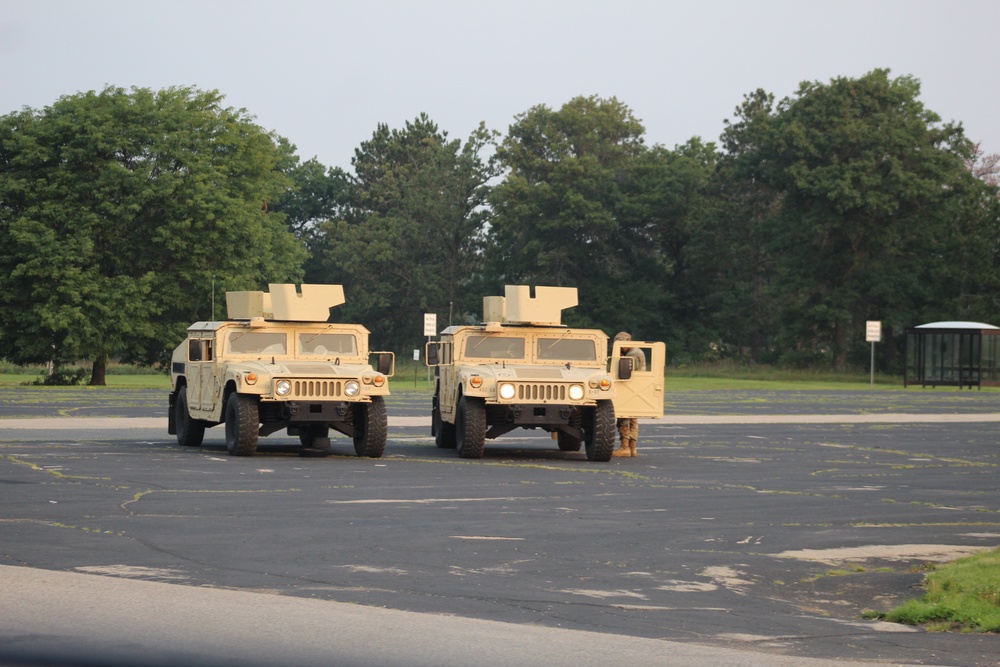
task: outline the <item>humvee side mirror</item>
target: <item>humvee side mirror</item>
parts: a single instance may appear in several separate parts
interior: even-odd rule
[[[389,376],[392,376],[394,371],[394,355],[390,352],[382,352],[377,353],[376,364],[376,370],[381,374]]]
[[[618,362],[618,378],[622,380],[628,380],[632,377],[633,365],[633,359],[626,357],[621,357]]]
[[[439,343],[430,342],[426,344],[426,353],[425,357],[427,366],[436,366],[440,364]]]

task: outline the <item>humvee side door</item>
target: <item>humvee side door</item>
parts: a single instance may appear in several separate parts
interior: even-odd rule
[[[214,338],[193,336],[188,339],[188,360],[186,370],[186,374],[188,390],[188,401],[191,409],[213,410],[215,406],[214,380],[213,380]]]
[[[664,412],[664,396],[665,342],[627,341],[613,341],[610,372],[615,381],[615,394],[613,401],[616,418],[662,417]],[[646,370],[641,371],[633,369],[624,375],[621,361],[625,359],[625,366],[630,366],[627,355],[622,352],[622,347],[635,348],[642,352],[646,360]],[[627,380],[622,377],[627,374]]]

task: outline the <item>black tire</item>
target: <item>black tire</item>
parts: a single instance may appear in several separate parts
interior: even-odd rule
[[[310,425],[300,427],[299,435],[299,439],[302,446],[308,448],[312,447],[313,443],[316,438],[329,438],[329,426],[323,424],[318,425]]]
[[[195,447],[202,446],[206,425],[204,421],[190,417],[186,384],[179,389],[175,404],[175,419],[177,440],[180,446]]]
[[[567,452],[577,452],[581,449],[582,443],[581,439],[558,430],[557,438],[559,450]],[[580,409],[575,409],[569,419],[568,426],[576,428],[580,428],[582,421]]]
[[[609,400],[600,400],[585,420],[584,437],[586,454],[588,461],[603,462],[609,461],[613,453],[617,430],[613,403]]]
[[[435,392],[432,405],[432,434],[435,438],[435,443],[438,448],[448,449],[452,449],[456,448],[455,425],[444,422],[441,417],[439,405],[439,396]]]
[[[387,438],[387,414],[383,396],[373,396],[370,403],[356,403],[353,410],[354,446],[357,455],[372,458],[380,458],[383,454]]]
[[[225,409],[225,427],[227,448],[230,454],[236,456],[253,456],[256,451],[260,429],[258,400],[255,396],[233,393],[228,398]]]
[[[463,458],[478,459],[483,456],[485,445],[486,420],[484,399],[472,397],[462,397],[459,401],[454,425],[458,455]]]

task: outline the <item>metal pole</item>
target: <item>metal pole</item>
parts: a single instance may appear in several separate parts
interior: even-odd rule
[[[871,344],[871,378],[870,383],[873,388],[874,382],[874,373],[875,343],[874,340]]]
[[[212,278],[212,303],[211,320],[215,322],[215,276],[213,273]]]

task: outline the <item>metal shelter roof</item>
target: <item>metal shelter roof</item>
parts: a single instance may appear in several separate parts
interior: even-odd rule
[[[1000,329],[999,327],[984,323],[964,321],[942,321],[919,325],[913,328],[920,329],[946,329],[991,330]]]

